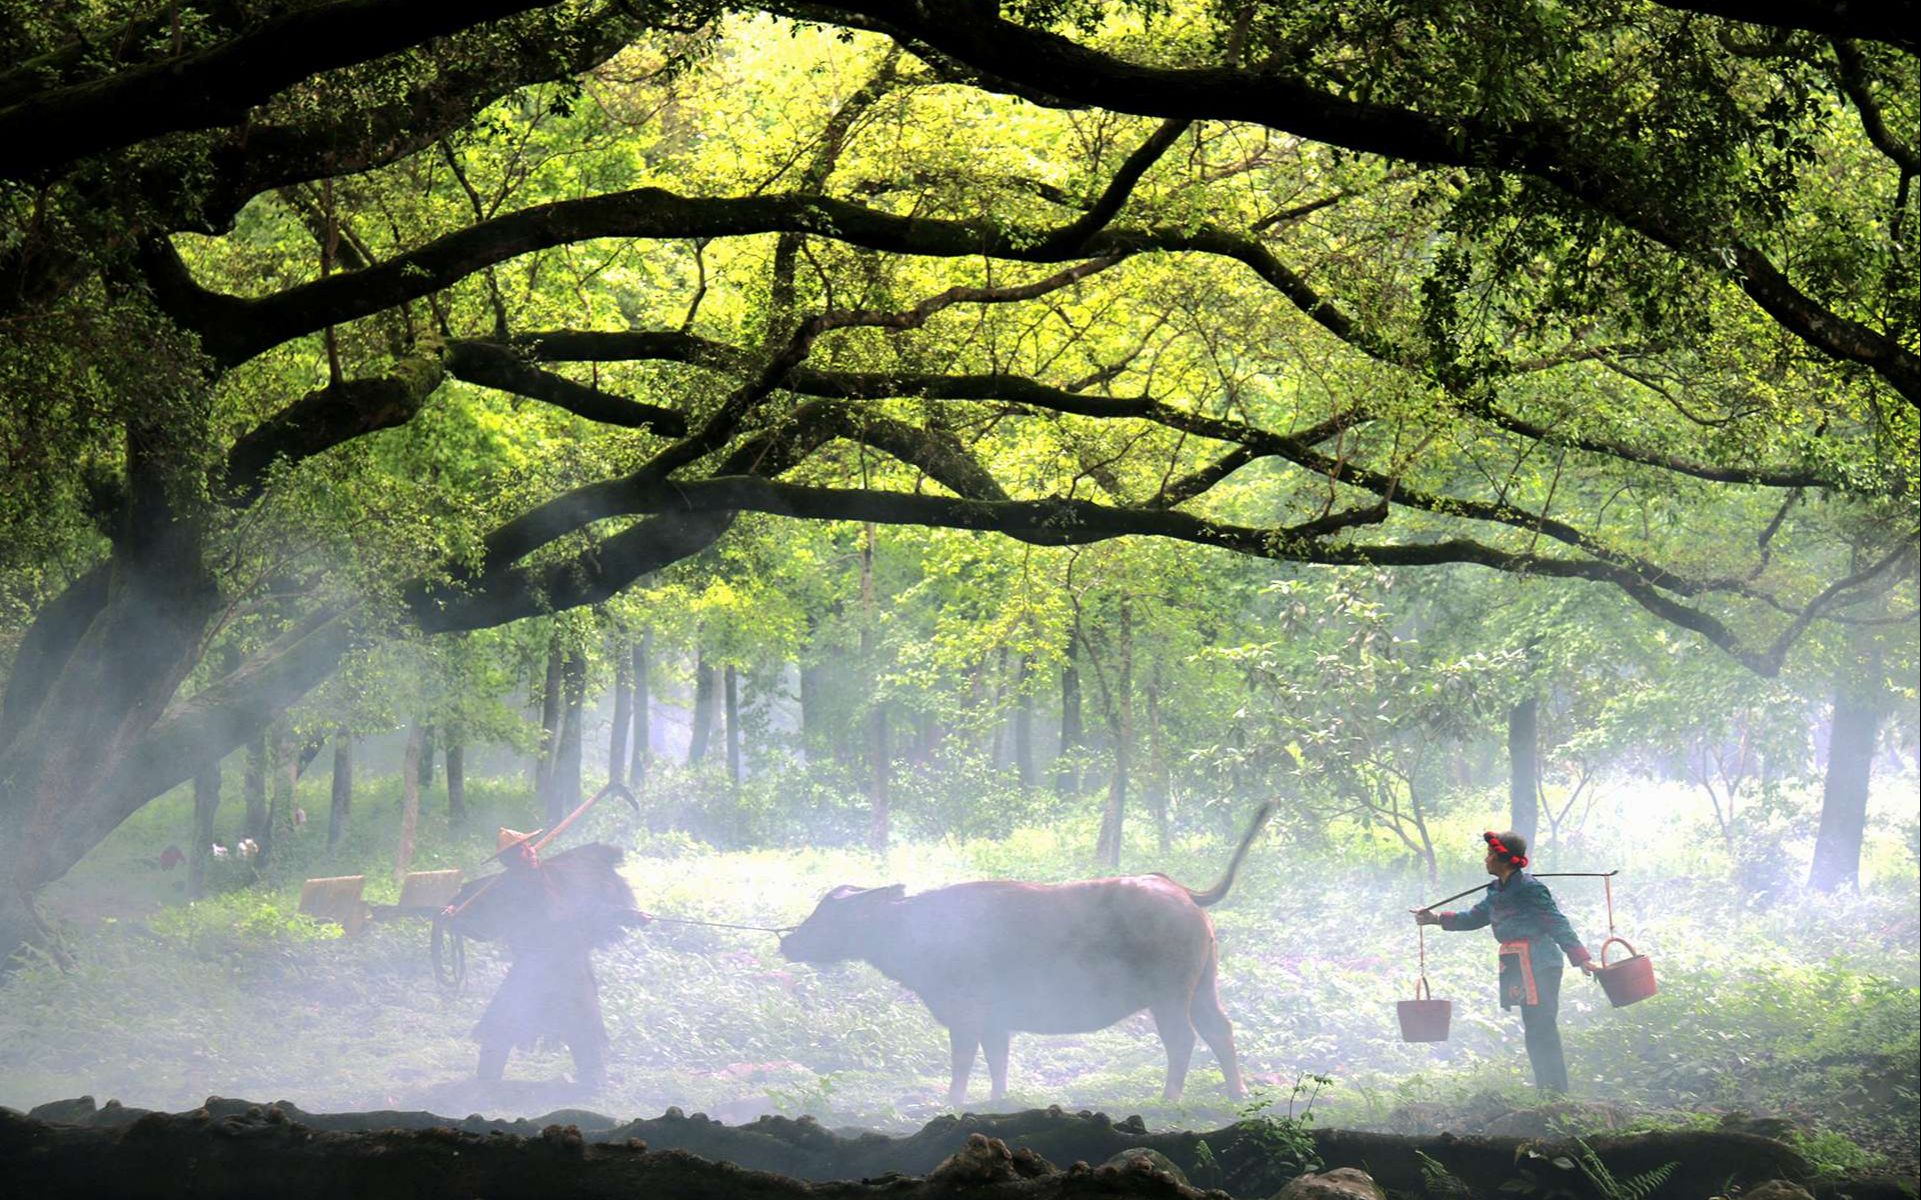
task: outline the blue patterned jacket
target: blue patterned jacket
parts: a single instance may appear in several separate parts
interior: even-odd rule
[[[1556,903],[1548,887],[1523,871],[1514,871],[1504,883],[1496,880],[1476,906],[1464,912],[1439,912],[1440,927],[1447,930],[1472,930],[1492,925],[1493,934],[1499,942],[1526,941],[1531,942],[1530,955],[1538,969],[1557,969],[1559,960],[1545,952],[1548,944],[1557,945],[1576,966],[1588,961],[1591,956]]]

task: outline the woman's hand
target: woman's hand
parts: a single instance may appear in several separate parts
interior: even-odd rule
[[[1425,926],[1440,924],[1440,917],[1430,909],[1410,909],[1416,924]]]

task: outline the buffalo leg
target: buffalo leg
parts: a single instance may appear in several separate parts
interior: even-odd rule
[[[1011,1036],[1008,1030],[989,1027],[983,1031],[981,1038],[983,1050],[991,1080],[990,1100],[997,1102],[1005,1098],[1007,1090],[1007,1070]]]
[[[1164,1098],[1171,1101],[1180,1099],[1196,1038],[1186,1002],[1156,1004],[1151,1010],[1160,1036],[1166,1048],[1168,1059],[1168,1067]]]
[[[949,1026],[952,1070],[948,1099],[949,1107],[959,1109],[964,1105],[971,1068],[980,1042],[978,1028],[972,1025],[962,1026]]]
[[[1204,977],[1194,993],[1190,1008],[1191,1021],[1217,1057],[1223,1073],[1229,1097],[1238,1100],[1244,1098],[1246,1093],[1239,1068],[1231,1024],[1220,1003],[1216,986],[1214,969],[1211,963]]]
[[[482,1042],[480,1050],[477,1077],[482,1082],[498,1082],[503,1079],[505,1066],[511,1050],[511,1042],[504,1039],[493,1039]]]
[[[597,1089],[605,1083],[605,1072],[603,1046],[599,1040],[588,1038],[568,1042],[576,1068],[576,1081],[580,1086],[591,1089]]]

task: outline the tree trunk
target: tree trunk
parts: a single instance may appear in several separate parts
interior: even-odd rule
[[[1131,604],[1123,598],[1119,611],[1120,660],[1115,688],[1106,698],[1109,728],[1113,738],[1113,771],[1096,848],[1097,860],[1112,868],[1120,864],[1126,799],[1128,793],[1133,735]]]
[[[726,753],[730,783],[734,792],[738,794],[742,779],[742,752],[738,690],[738,674],[735,666],[729,663],[724,670],[724,690]]]
[[[214,834],[215,819],[220,799],[220,763],[216,760],[203,765],[193,777],[193,847],[189,857],[188,895],[190,899],[200,899],[206,895],[205,882]]]
[[[616,643],[613,653],[615,672],[613,695],[614,704],[610,730],[608,762],[608,775],[610,783],[621,784],[627,783],[628,757],[628,743],[632,718],[631,662],[625,643]]]
[[[246,747],[243,781],[244,819],[244,836],[253,840],[260,848],[261,862],[264,867],[267,850],[271,842],[267,796],[268,755],[266,731],[263,729],[250,739]]]
[[[884,854],[890,841],[891,823],[891,780],[890,725],[886,704],[875,704],[868,718],[869,788],[870,820],[867,845],[875,854]]]
[[[449,824],[456,826],[464,825],[468,815],[465,803],[464,786],[464,744],[456,730],[449,728],[445,750]]]
[[[353,741],[349,735],[343,732],[336,736],[335,743],[327,845],[329,849],[336,847],[346,835],[350,817],[353,787]],[[297,779],[297,761],[288,765],[293,778]]]
[[[1827,892],[1858,884],[1860,857],[1865,832],[1874,750],[1883,709],[1859,682],[1850,680],[1837,689],[1830,728],[1822,807],[1809,883],[1813,890]]]
[[[435,776],[436,727],[430,723],[418,727],[421,743],[416,775],[419,789],[427,789],[432,787]]]
[[[825,739],[820,717],[820,667],[802,662],[797,665],[799,682],[800,738],[804,761],[812,761]]]
[[[646,781],[651,755],[651,693],[649,676],[653,635],[650,629],[644,631],[639,643],[634,647],[632,661],[633,710],[632,714],[631,763],[630,780],[633,787],[638,790]]]
[[[1019,659],[1016,685],[1018,692],[1013,720],[1013,745],[1014,763],[1019,783],[1023,789],[1032,787],[1035,779],[1033,745],[1033,699],[1030,688],[1031,655],[1023,653]]]
[[[1003,643],[997,650],[994,663],[989,711],[992,715],[990,744],[988,748],[988,763],[993,770],[999,771],[1007,765],[1007,746],[1011,722],[1006,708],[1009,688],[1008,672],[1009,650]]]
[[[108,559],[85,574],[39,613],[16,650],[0,705],[0,963],[21,945],[15,936],[45,933],[31,899],[37,888],[60,877],[150,797],[232,748],[196,744],[160,763],[145,741],[202,655],[222,599],[203,558],[207,510],[202,449],[207,443],[211,392],[196,391],[180,372],[157,365],[154,370],[129,381],[120,400],[128,416],[123,473],[109,510],[100,514],[112,533]]]
[[[404,753],[401,773],[403,790],[401,818],[395,864],[396,877],[404,876],[410,867],[415,849],[423,771],[421,760],[430,735],[427,728],[415,723],[410,729]]]
[[[541,738],[535,765],[535,792],[541,804],[547,808],[551,789],[550,782],[554,761],[558,751],[558,741],[563,714],[562,703],[564,655],[557,636],[549,643],[541,699]]]
[[[1171,836],[1169,804],[1170,794],[1163,725],[1160,712],[1161,668],[1157,661],[1146,694],[1149,752],[1144,799],[1156,823],[1158,847],[1164,856],[1171,850]]]
[[[546,806],[546,817],[549,827],[577,807],[582,799],[582,744],[587,665],[584,653],[576,648],[566,654],[563,671],[564,711]]]
[[[868,846],[875,854],[884,854],[890,839],[891,813],[891,764],[889,723],[885,704],[872,691],[877,671],[874,629],[876,603],[873,564],[876,541],[876,526],[870,521],[863,526],[860,565],[860,590],[862,609],[860,636],[860,669],[867,674],[870,684],[870,710],[867,721],[868,795],[870,810]]]
[[[1054,771],[1054,788],[1061,797],[1068,798],[1078,795],[1078,770],[1073,757],[1083,739],[1080,678],[1078,666],[1079,646],[1079,622],[1070,630],[1065,650],[1065,663],[1061,672],[1061,716],[1059,754]]]
[[[717,688],[717,673],[707,661],[703,650],[696,649],[695,694],[687,764],[693,766],[704,760],[709,747],[715,715]]]
[[[1511,809],[1510,828],[1527,839],[1531,848],[1535,839],[1539,815],[1538,696],[1531,696],[1510,708],[1508,718],[1509,777]]]
[[[277,721],[270,739],[271,751],[271,783],[267,823],[268,839],[262,844],[263,856],[268,858],[298,830],[305,828],[304,814],[296,804],[296,786],[306,760],[303,756],[310,751],[317,755],[317,747],[325,744],[324,738],[299,746],[294,743],[292,733],[284,721]]]

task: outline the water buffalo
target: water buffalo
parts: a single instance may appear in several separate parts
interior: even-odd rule
[[[828,893],[806,921],[781,940],[781,951],[790,961],[816,963],[861,959],[915,992],[950,1033],[952,1072],[948,1103],[962,1105],[977,1046],[985,1049],[994,1100],[1004,1099],[1011,1032],[1070,1033],[1100,1030],[1145,1008],[1152,1013],[1169,1058],[1164,1096],[1179,1098],[1198,1031],[1218,1056],[1230,1096],[1244,1096],[1230,1025],[1216,992],[1218,954],[1213,924],[1203,909],[1224,899],[1250,846],[1273,806],[1261,806],[1218,884],[1198,893],[1159,873],[1057,884],[993,881],[968,882],[907,897],[901,884],[869,889],[841,886]]]

